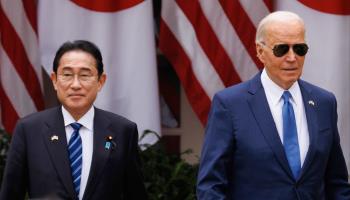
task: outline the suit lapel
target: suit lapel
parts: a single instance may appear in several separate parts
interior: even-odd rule
[[[316,99],[313,98],[311,90],[301,79],[299,83],[302,95],[305,111],[307,122],[308,129],[309,133],[309,140],[310,142],[308,150],[302,169],[300,177],[302,178],[305,173],[310,165],[315,155],[315,149],[318,134],[318,125],[317,114],[315,109],[317,105]]]
[[[109,136],[114,135],[108,128],[110,124],[109,119],[101,115],[101,110],[95,108],[94,124],[93,149],[93,154],[91,166],[88,180],[83,199],[87,199],[91,195],[100,179],[109,156],[112,149],[105,149],[106,138]]]
[[[284,149],[276,128],[275,123],[270,110],[264,90],[261,83],[260,77],[261,73],[257,74],[250,82],[249,91],[252,97],[248,98],[248,102],[253,113],[264,137],[265,137],[266,141],[274,153],[278,161],[289,176],[293,179],[293,175],[290,169],[287,159],[285,155]]]
[[[67,147],[67,142],[62,112],[59,106],[57,109],[53,110],[53,112],[50,119],[46,119],[47,129],[43,135],[43,139],[50,156],[52,162],[56,170],[58,175],[62,181],[63,184],[71,197],[75,197],[75,193],[72,179]]]

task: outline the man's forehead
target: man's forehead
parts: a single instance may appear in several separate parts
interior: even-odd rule
[[[63,57],[64,58],[70,58],[70,59],[72,58],[79,57],[83,56],[89,58],[87,59],[91,59],[95,61],[95,57],[90,53],[79,49],[72,49],[74,50],[70,50],[66,52],[61,56],[61,61]]]
[[[64,53],[60,59],[58,64],[59,68],[62,67],[67,67],[80,66],[84,68],[85,65],[90,66],[85,68],[87,68],[92,67],[97,68],[97,62],[94,56],[87,52],[80,50],[72,50]]]
[[[94,68],[82,66],[80,67],[64,66],[61,66],[62,71],[76,71],[74,70],[81,71],[92,71],[93,69]]]
[[[305,30],[303,24],[299,22],[295,21],[294,22],[286,23],[277,22],[273,23],[267,24],[264,35],[266,40],[277,38],[282,38],[286,37],[287,38],[292,37],[302,39],[304,39],[305,34]]]
[[[300,20],[294,19],[290,19],[288,20],[272,20],[266,23],[265,28],[266,30],[273,29],[280,29],[284,28],[289,29],[304,29],[304,25]]]

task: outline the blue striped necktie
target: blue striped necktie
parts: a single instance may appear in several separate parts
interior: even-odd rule
[[[71,126],[74,130],[72,135],[69,141],[69,145],[68,146],[70,163],[72,175],[73,183],[77,196],[78,198],[79,196],[81,178],[82,160],[82,143],[81,138],[79,134],[79,129],[80,129],[82,125],[78,123],[72,123]]]
[[[293,107],[289,101],[291,97],[291,95],[289,91],[284,91],[282,97],[284,101],[284,103],[282,108],[283,124],[283,142],[286,155],[291,169],[295,179],[297,179],[299,175],[301,169],[300,154],[299,148],[297,131],[295,117]]]

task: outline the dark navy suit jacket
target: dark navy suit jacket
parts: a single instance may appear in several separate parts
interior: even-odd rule
[[[16,126],[10,148],[1,190],[0,200],[11,200],[24,199],[25,193],[28,192],[30,198],[47,199],[75,199],[75,193],[73,185],[67,147],[67,142],[62,113],[60,106],[45,111],[33,114],[20,120]],[[138,136],[136,124],[122,117],[96,108],[94,119],[93,154],[89,177],[83,198],[84,200],[91,199],[97,200],[114,199],[126,199],[139,200],[146,199],[146,194],[139,165],[138,150]],[[115,144],[109,149],[105,149],[106,138],[111,135]],[[58,136],[58,140],[50,139],[54,135]]]
[[[301,91],[305,108],[309,134],[310,143],[306,158],[300,175],[295,181],[290,168],[269,107],[264,90],[262,86],[259,73],[251,80],[226,89],[216,94],[213,100],[206,131],[197,184],[197,194],[199,200],[221,200],[225,199],[236,200],[350,200],[350,188],[348,182],[348,173],[340,145],[337,124],[337,107],[334,95],[320,88],[301,80],[298,81]]]

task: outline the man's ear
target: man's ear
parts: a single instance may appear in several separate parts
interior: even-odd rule
[[[263,52],[264,52],[263,45],[259,44],[261,43],[256,43],[256,48],[257,56],[262,63],[264,63],[264,59]]]
[[[54,72],[52,72],[50,76],[51,79],[55,90],[57,90],[57,85],[56,87],[57,81],[57,74]]]
[[[99,85],[98,88],[99,86],[98,90],[100,91],[105,83],[105,82],[107,78],[106,74],[104,73],[99,77],[98,82]]]

